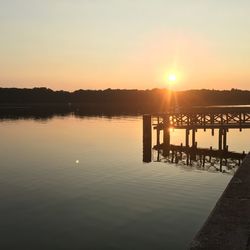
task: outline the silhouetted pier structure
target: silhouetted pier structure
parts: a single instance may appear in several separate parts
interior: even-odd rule
[[[149,127],[154,129],[156,132],[156,144],[153,149],[157,150],[161,150],[164,157],[168,157],[171,155],[173,162],[177,162],[184,152],[187,158],[186,161],[188,166],[193,161],[197,161],[197,156],[203,159],[203,163],[207,157],[211,159],[212,156],[220,159],[220,165],[222,166],[224,160],[231,158],[239,160],[239,163],[245,156],[245,152],[241,153],[231,152],[228,150],[227,139],[227,134],[230,129],[239,129],[240,131],[243,129],[250,128],[250,109],[237,111],[237,109],[228,110],[228,109],[212,112],[205,109],[201,112],[171,112],[163,114],[143,115],[143,128],[148,128],[143,130],[144,153],[143,162],[150,162],[151,157],[145,150],[152,150],[152,137],[150,129],[150,139],[148,135],[149,131]],[[200,129],[205,130],[210,130],[213,137],[215,130],[218,130],[218,148],[216,149],[209,148],[203,149],[197,147],[196,132]],[[185,129],[185,145],[171,145],[170,129]],[[191,135],[191,142],[190,139],[190,133]]]

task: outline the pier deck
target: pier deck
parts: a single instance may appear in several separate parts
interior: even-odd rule
[[[163,129],[166,124],[171,127],[178,129],[203,129],[207,128],[208,129],[219,128],[223,127],[224,128],[250,128],[250,111],[244,111],[246,112],[238,111],[239,112],[233,111],[232,112],[226,111],[228,112],[212,113],[205,113],[207,112],[201,113],[169,113],[158,115],[153,115],[153,117],[157,118],[157,124],[155,124],[155,129]]]

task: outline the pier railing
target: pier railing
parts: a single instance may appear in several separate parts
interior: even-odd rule
[[[250,128],[250,111],[248,112],[238,112],[216,113],[168,113],[160,115],[153,115],[152,117],[156,123],[155,125],[160,129],[164,129],[165,123],[174,128],[178,128],[182,129],[187,128],[206,129],[221,128],[221,127],[228,128]]]

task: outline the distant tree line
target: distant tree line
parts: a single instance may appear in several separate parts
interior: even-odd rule
[[[19,88],[0,88],[0,106],[13,105],[63,105],[79,105],[87,107],[118,108],[116,109],[127,108],[142,110],[142,108],[150,110],[163,111],[168,107],[178,106],[183,107],[215,105],[241,105],[250,104],[250,91],[237,89],[225,90],[208,90],[204,89],[200,90],[192,90],[171,92],[165,89],[139,90],[114,89],[98,90],[78,90],[73,92],[61,91],[56,91],[46,88],[23,89]]]

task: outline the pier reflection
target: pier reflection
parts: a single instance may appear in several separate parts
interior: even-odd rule
[[[226,173],[234,173],[237,168],[245,157],[245,153],[229,152],[225,152],[218,150],[201,148],[197,148],[193,149],[193,148],[175,145],[170,145],[169,151],[168,155],[164,155],[164,151],[163,147],[159,147],[155,146],[152,149],[151,157],[151,161],[158,162],[165,162],[173,164],[184,165],[193,167],[196,169],[212,171],[218,171]],[[147,162],[151,162],[148,160],[147,158]]]

